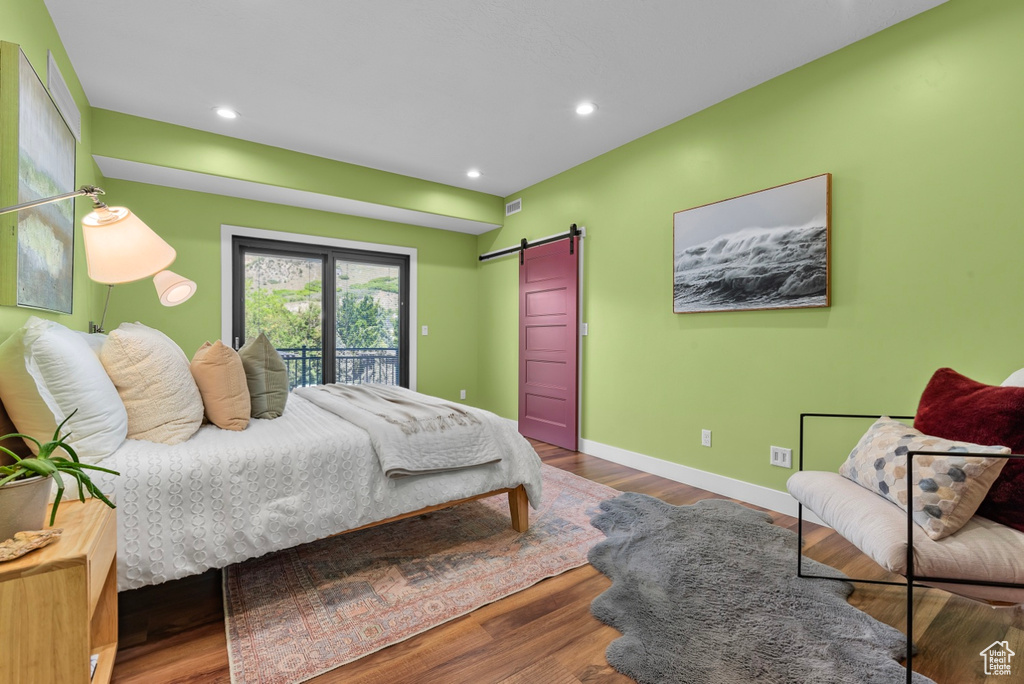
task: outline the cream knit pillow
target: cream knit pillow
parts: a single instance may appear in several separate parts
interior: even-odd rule
[[[123,401],[128,417],[128,438],[168,444],[175,444],[185,441],[195,433],[202,423],[204,408],[199,390],[190,372],[189,361],[183,352],[172,340],[162,333],[139,323],[124,323],[109,334],[102,348],[100,357],[103,365]]]

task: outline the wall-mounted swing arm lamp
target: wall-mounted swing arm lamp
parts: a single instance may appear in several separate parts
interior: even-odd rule
[[[90,322],[90,332],[102,332],[111,292],[114,285],[132,282],[152,276],[160,302],[165,306],[175,306],[189,299],[197,289],[196,283],[165,269],[177,258],[175,250],[126,207],[109,207],[98,198],[104,191],[96,186],[83,186],[76,191],[0,209],[0,215],[23,210],[49,203],[86,195],[92,199],[94,210],[82,219],[82,228],[89,276],[93,281],[109,285],[100,324],[96,326]]]

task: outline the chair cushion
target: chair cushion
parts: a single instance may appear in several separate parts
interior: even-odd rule
[[[898,421],[882,416],[869,428],[839,469],[841,475],[874,492],[879,493],[905,510],[907,505],[907,452],[915,451],[949,452],[944,455],[917,455],[913,462],[913,519],[933,539],[940,539],[958,530],[972,517],[1005,464],[1006,459],[963,456],[967,452],[978,453],[1009,454],[1009,448],[1002,446],[984,446],[966,442],[957,442],[926,435]]]
[[[885,569],[897,574],[906,575],[907,513],[888,500],[835,473],[816,471],[801,471],[790,477],[787,487],[791,495]],[[915,575],[1024,584],[1024,533],[975,515],[958,531],[938,541],[930,539],[918,525],[913,527]],[[929,582],[930,585],[979,600],[1024,603],[1024,589],[1017,589]]]
[[[940,368],[931,378],[920,400],[914,426],[927,434],[954,440],[961,440],[983,444],[998,444],[1008,446],[1014,454],[1024,454],[1024,388],[1010,386],[1000,387],[983,384],[966,377],[949,368]],[[1009,459],[978,509],[977,514],[1024,532],[1024,459]]]

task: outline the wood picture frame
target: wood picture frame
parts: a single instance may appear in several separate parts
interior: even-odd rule
[[[673,215],[673,313],[682,313],[828,307],[831,303],[831,173],[827,173],[677,212]]]
[[[0,206],[10,206],[74,191],[75,185],[76,140],[42,81],[19,45],[0,41],[0,199]],[[0,216],[0,304],[71,314],[73,306],[75,216],[74,202],[57,202]]]

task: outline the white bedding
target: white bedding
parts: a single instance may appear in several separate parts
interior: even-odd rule
[[[540,461],[530,444],[518,434],[512,424],[486,411],[473,410],[500,434],[501,462],[465,470],[397,479],[385,478],[365,431],[293,394],[282,417],[274,420],[253,420],[244,432],[231,432],[207,425],[185,443],[172,446],[129,440],[101,464],[121,472],[119,478],[99,473],[92,477],[103,492],[113,492],[118,508],[118,590],[126,590],[196,574],[422,508],[524,483],[531,503],[536,507],[541,495]]]
[[[481,420],[478,414],[461,405],[399,387],[373,384],[354,385],[330,384],[298,388],[294,392],[320,407],[364,429],[367,433],[385,476],[395,478],[478,467],[502,459],[502,450],[490,425]]]

